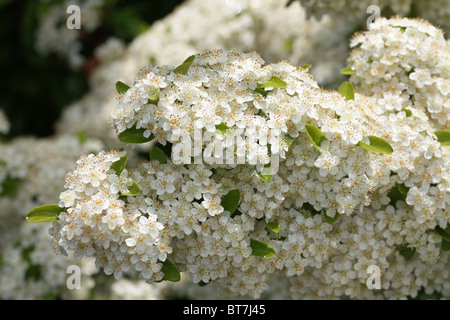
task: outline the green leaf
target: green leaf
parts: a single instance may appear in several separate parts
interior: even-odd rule
[[[450,251],[450,241],[448,241],[444,239],[442,239],[442,242],[441,247],[443,251]]]
[[[264,165],[264,166],[261,172],[257,172],[259,176],[264,182],[268,183],[271,181],[272,177],[272,170],[270,162],[269,164]]]
[[[78,140],[81,145],[85,143],[87,141],[88,137],[86,133],[82,132],[78,132],[76,135],[76,136]]]
[[[343,97],[347,100],[354,100],[354,91],[353,86],[350,82],[346,81],[347,82],[342,83],[340,87],[339,86],[339,91]]]
[[[287,5],[286,3],[286,7],[289,7],[292,3],[296,1],[297,0],[288,0]]]
[[[283,140],[287,145],[289,148],[290,146],[293,142],[296,139],[292,137],[288,134],[286,134],[283,139]]]
[[[160,90],[158,87],[156,90],[152,90],[152,92],[148,92],[149,96],[148,101],[148,103],[157,105],[159,101],[160,94]]]
[[[404,201],[406,201],[406,197],[409,190],[410,189],[403,184],[396,184],[395,186],[390,189],[387,195],[391,200],[390,203],[391,205],[395,206],[397,201],[399,200]]]
[[[274,249],[268,245],[264,243],[257,240],[251,239],[250,240],[250,246],[252,249],[252,255],[262,257],[264,258],[268,258],[273,257],[276,253]]]
[[[141,128],[137,129],[134,125],[133,127],[129,128],[122,132],[118,135],[119,140],[126,143],[143,143],[148,142],[154,139],[154,135],[152,134],[147,138],[145,138],[143,134],[146,130],[145,128]]]
[[[214,126],[216,127],[216,132],[220,134],[225,136],[229,136],[231,135],[231,131],[229,127],[224,123],[223,122],[218,125]]]
[[[121,172],[124,170],[127,160],[127,156],[121,156],[120,159],[112,163],[110,169],[113,169],[116,173],[117,176],[120,176]]]
[[[179,66],[174,69],[174,72],[179,74],[186,75],[190,67],[195,59],[195,55],[191,55]]]
[[[414,256],[416,252],[416,249],[414,248],[410,248],[406,246],[402,246],[399,250],[400,253],[404,258],[407,261],[411,260]]]
[[[277,77],[276,76],[272,76],[269,80],[265,82],[260,84],[263,87],[283,88],[287,86],[286,82],[285,82]]]
[[[299,66],[303,69],[309,69],[313,66],[310,64],[306,64]]]
[[[117,81],[115,85],[116,87],[117,92],[120,94],[122,94],[126,92],[126,91],[131,87],[126,84],[120,81]]]
[[[160,162],[162,164],[166,164],[168,163],[167,158],[165,154],[160,148],[156,147],[155,147],[151,149],[149,155],[150,160],[156,160]]]
[[[371,144],[367,144],[361,141],[357,143],[359,146],[367,150],[385,154],[391,154],[393,151],[393,149],[389,143],[382,139],[378,137],[374,136],[368,136],[370,143]]]
[[[305,126],[308,137],[312,143],[315,149],[320,153],[322,153],[319,147],[323,141],[327,140],[326,136],[325,135],[320,129],[315,126],[311,124],[306,124]]]
[[[437,138],[441,145],[446,146],[450,146],[450,131],[444,130],[438,130],[440,131],[436,131],[435,134],[437,137]]]
[[[165,280],[173,282],[177,282],[181,280],[180,272],[176,266],[170,261],[167,259],[161,264],[163,265],[161,269],[161,270],[164,274],[163,280]]]
[[[232,218],[234,218],[236,216],[242,215],[242,213],[243,212],[239,211],[239,209],[236,209],[234,213],[229,216]]]
[[[323,213],[324,219],[327,223],[331,224],[335,223],[340,215],[338,212],[336,212],[334,217],[329,217],[326,213],[324,209]]]
[[[211,281],[209,282],[205,282],[201,280],[200,282],[199,280],[198,284],[197,282],[198,286],[203,287],[209,284],[210,283],[211,283]]]
[[[0,194],[0,197],[10,197],[14,196],[17,192],[23,180],[19,178],[12,178],[8,177],[3,181],[2,186],[2,190]]]
[[[271,181],[272,177],[272,175],[263,175],[259,174],[260,177],[264,182],[269,183]]]
[[[271,93],[271,90],[265,90],[264,87],[261,86],[261,84],[258,84],[257,89],[256,87],[253,91],[257,93],[259,93],[265,97],[267,96],[270,91]]]
[[[411,110],[406,108],[403,108],[400,110],[406,113],[406,117],[410,117],[412,116],[412,112]]]
[[[435,232],[441,237],[445,240],[450,242],[450,230],[447,229],[450,229],[448,225],[446,229],[442,229],[442,228],[438,226],[435,228]]]
[[[405,26],[391,26],[394,28],[398,28],[402,30],[403,31],[405,31],[407,27]]]
[[[129,187],[129,192],[124,194],[121,194],[121,196],[134,196],[138,195],[141,191],[141,190],[138,184],[133,180],[131,185]]]
[[[227,194],[222,197],[221,205],[224,209],[225,210],[229,211],[231,215],[234,213],[239,205],[240,201],[240,190],[238,189],[231,189]]]
[[[55,205],[43,205],[33,209],[26,216],[26,220],[30,222],[36,223],[45,222],[50,222],[58,219],[61,212],[65,210],[65,209],[58,206],[59,205],[53,204]]]
[[[268,225],[269,229],[275,233],[278,233],[280,231],[280,227],[278,221],[274,220],[270,220],[272,221],[267,222],[267,227]]]
[[[409,190],[410,189],[403,184],[399,184],[398,187],[399,192],[403,195],[406,196]]]
[[[395,206],[396,202],[400,200],[404,201],[406,200],[406,196],[401,193],[400,192],[397,186],[393,186],[389,191],[387,195],[390,199],[391,200],[390,203],[391,205]]]
[[[348,75],[352,75],[356,73],[357,72],[350,67],[346,67],[348,68],[345,68],[341,70],[341,74]]]

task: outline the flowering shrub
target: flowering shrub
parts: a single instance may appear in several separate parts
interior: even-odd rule
[[[120,149],[82,156],[77,162],[77,167],[66,176],[65,191],[61,192],[59,205],[39,207],[28,213],[28,221],[54,221],[50,231],[55,249],[65,254],[72,250],[75,258],[94,257],[96,266],[118,279],[130,271],[152,284],[163,280],[180,281],[180,272],[187,272],[196,284],[216,283],[223,294],[260,296],[268,287],[266,275],[284,279],[288,284],[287,298],[311,297],[394,298],[416,297],[421,291],[449,296],[449,262],[449,159],[447,122],[431,115],[433,111],[396,91],[388,91],[393,98],[368,94],[363,83],[355,88],[347,81],[336,91],[321,89],[305,67],[296,67],[285,60],[267,65],[257,53],[237,50],[212,50],[192,55],[179,65],[148,66],[140,70],[131,86],[117,81],[118,101],[110,117],[120,141],[127,143],[145,143],[154,139],[171,147],[168,155],[157,148],[150,150],[149,160],[140,162],[133,168],[127,168],[127,153]],[[404,19],[398,33],[411,32],[409,38],[423,36],[407,29],[423,31],[449,52],[437,29],[423,22]],[[367,269],[371,265],[378,265],[384,274],[381,292],[366,287]],[[418,50],[404,50],[416,73],[427,68],[428,59],[415,59]],[[356,77],[366,69],[356,62],[360,54],[356,49],[349,60]],[[440,73],[433,72],[437,83],[444,83],[449,64],[444,55]],[[386,30],[372,29],[355,39],[371,39]],[[376,79],[378,86],[389,85],[389,76]],[[406,82],[408,90],[424,87],[414,82]],[[448,104],[443,104],[441,117],[448,114]],[[398,50],[386,42],[383,51]],[[449,99],[445,89],[439,92],[443,99]],[[399,105],[400,98],[408,102]]]
[[[449,118],[449,3],[443,0],[362,1],[186,0],[121,2],[112,0],[0,1],[2,36],[6,42],[2,52],[3,88],[0,115],[0,299],[336,299],[446,299],[450,297]],[[81,29],[69,29],[70,20],[69,5],[80,7]],[[377,268],[380,288],[369,281]],[[178,3],[182,3],[172,13],[159,20]]]
[[[23,214],[18,214],[18,208],[24,208],[26,212],[37,206],[57,201],[60,188],[64,183],[64,178],[67,171],[73,168],[74,163],[81,153],[98,152],[104,147],[100,141],[67,135],[63,135],[58,137],[46,138],[23,137],[17,138],[0,145],[0,232],[1,236],[0,249],[0,299],[40,299],[57,297],[67,299],[88,298],[90,289],[95,285],[92,276],[98,272],[90,260],[77,261],[72,257],[62,257],[54,254],[49,245],[51,238],[45,225],[32,224],[24,220]],[[82,274],[81,281],[83,290],[69,290],[66,285],[67,276],[66,271],[67,265],[76,264],[81,266]]]

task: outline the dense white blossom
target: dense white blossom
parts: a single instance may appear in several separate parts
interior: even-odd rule
[[[417,15],[427,20],[436,25],[442,26],[446,32],[450,29],[450,8],[446,0],[438,0],[434,1],[422,0],[393,0],[389,1],[375,0],[364,0],[360,1],[342,0],[296,0],[305,8],[308,18],[313,17],[320,20],[324,17],[331,16],[334,20],[338,20],[349,23],[360,24],[370,23],[375,19],[381,16],[389,16],[393,15],[406,16]]]
[[[133,271],[150,283],[163,279],[162,265],[167,261],[174,263],[181,272],[187,273],[194,283],[213,283],[221,294],[261,297],[268,288],[272,278],[281,277],[289,289],[284,298],[331,298],[343,296],[354,298],[396,298],[417,297],[425,287],[427,292],[436,291],[448,298],[449,254],[440,247],[441,238],[434,232],[436,226],[445,227],[449,222],[449,149],[439,144],[433,132],[439,127],[423,109],[414,109],[411,115],[387,106],[383,97],[369,97],[355,92],[355,100],[347,100],[338,92],[321,89],[306,70],[283,61],[267,65],[256,52],[214,50],[197,54],[185,71],[180,73],[171,65],[145,67],[139,71],[130,89],[120,95],[111,119],[118,133],[133,128],[143,128],[162,143],[177,143],[177,133],[195,139],[193,132],[196,127],[211,138],[198,144],[203,151],[217,147],[227,148],[226,136],[239,136],[246,150],[241,154],[235,150],[234,157],[243,157],[243,163],[225,164],[222,154],[204,159],[199,163],[160,163],[156,160],[140,162],[134,169],[125,169],[118,176],[110,165],[125,155],[125,151],[110,151],[79,158],[76,169],[67,174],[61,205],[65,210],[51,228],[54,246],[63,252],[72,251],[79,257],[84,255],[95,257],[97,266],[118,279],[125,272]],[[270,155],[278,157],[279,167],[268,182],[257,175],[258,167],[248,155],[257,146],[266,146],[271,144]],[[366,287],[367,268],[377,264],[385,275],[382,280],[383,291],[372,291]],[[389,155],[363,149],[358,142],[369,143],[369,136],[377,136],[387,141],[394,151]],[[240,197],[237,214],[230,215],[222,201],[231,189],[239,189]],[[252,239],[265,243],[277,253],[272,258],[263,258],[253,254]],[[306,125],[318,127],[326,138],[316,150],[305,131]],[[138,195],[124,197],[133,180],[142,188]],[[397,199],[390,193],[400,185],[405,187],[405,197]],[[413,260],[405,260],[400,248],[409,248],[415,252]],[[271,140],[270,131],[289,136],[294,140]],[[276,83],[263,94],[259,88],[271,80]],[[275,220],[281,230],[274,232],[268,227]],[[223,123],[230,130],[225,134],[217,128]],[[327,220],[337,216],[333,225]],[[257,140],[251,138],[251,134],[258,135]]]
[[[107,42],[96,50],[101,62],[90,77],[90,91],[83,97],[67,106],[57,126],[58,132],[68,133],[82,131],[91,136],[103,140],[109,146],[114,147],[118,145],[116,137],[111,129],[107,120],[115,106],[116,92],[114,83],[118,80],[128,84],[132,82],[140,68],[148,65],[179,64],[189,55],[205,50],[238,48],[257,50],[266,61],[274,62],[284,58],[298,65],[312,64],[311,72],[321,85],[336,86],[345,78],[339,72],[345,65],[345,58],[348,53],[348,36],[354,28],[346,23],[338,23],[328,18],[319,21],[307,20],[303,8],[299,5],[295,4],[287,8],[283,1],[273,0],[254,1],[250,0],[240,1],[216,0],[211,1],[195,0],[187,0],[168,16],[155,22],[151,27],[133,40],[124,52],[120,56],[120,44],[113,40]],[[192,21],[196,21],[196,28],[192,29]],[[343,57],[337,62],[337,57]]]
[[[74,166],[74,162],[82,153],[97,152],[103,147],[99,141],[91,139],[81,142],[77,136],[63,135],[58,137],[46,138],[19,137],[0,145],[0,249],[1,253],[0,276],[0,299],[50,299],[54,298],[73,299],[85,299],[89,297],[89,292],[95,285],[92,275],[98,273],[91,260],[76,261],[73,257],[62,257],[55,255],[51,245],[51,238],[48,232],[48,227],[44,224],[32,224],[25,220],[26,212],[39,205],[58,202],[58,195],[66,173]],[[79,265],[82,274],[81,281],[82,290],[69,290],[66,285],[67,275],[66,270],[69,265]]]
[[[398,111],[409,107],[413,113],[418,109],[426,114],[435,125],[436,129],[447,129],[450,117],[450,47],[442,31],[424,20],[400,18],[387,19],[381,18],[372,24],[370,30],[353,36],[349,45],[356,48],[350,53],[347,63],[356,73],[349,79],[358,86],[358,91],[365,94],[382,98],[386,108]],[[411,139],[412,135],[406,135]]]

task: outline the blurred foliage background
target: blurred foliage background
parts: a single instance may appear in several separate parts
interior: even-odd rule
[[[88,89],[88,76],[92,63],[89,59],[97,47],[110,37],[115,37],[126,43],[130,42],[140,33],[144,31],[155,21],[165,16],[174,10],[184,0],[139,0],[135,1],[119,0],[105,0],[101,12],[101,22],[95,30],[89,33],[81,31],[82,52],[83,56],[88,57],[83,67],[75,70],[69,66],[65,60],[54,53],[46,55],[40,54],[35,50],[35,44],[40,17],[57,1],[19,0],[0,0],[0,37],[1,41],[0,60],[0,68],[1,72],[0,83],[3,92],[0,98],[0,106],[5,112],[11,124],[11,129],[6,139],[22,135],[33,135],[39,137],[51,136],[54,132],[54,124],[58,119],[63,108],[81,97]]]

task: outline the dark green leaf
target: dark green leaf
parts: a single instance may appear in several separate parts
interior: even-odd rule
[[[406,196],[409,190],[410,189],[403,184],[399,184],[398,187],[399,192],[404,195]]]
[[[289,7],[292,3],[296,1],[297,0],[288,0],[287,5],[286,3],[286,7]]]
[[[442,242],[441,247],[443,251],[450,251],[450,241],[448,241],[444,239],[442,239]]]
[[[19,178],[12,178],[8,177],[3,181],[2,186],[2,190],[0,194],[0,197],[10,197],[14,196],[17,192],[23,180]]]
[[[327,223],[331,224],[335,223],[340,215],[337,211],[334,216],[335,217],[329,217],[326,213],[324,209],[324,215],[323,213],[324,219]]]
[[[163,280],[165,280],[173,282],[179,282],[181,278],[180,273],[178,269],[172,262],[167,259],[161,264],[163,265],[161,270],[164,274]]]
[[[312,143],[315,149],[320,153],[322,152],[319,148],[319,147],[323,141],[327,140],[326,136],[325,135],[320,129],[315,126],[311,124],[306,124],[305,126],[308,137]]]
[[[271,93],[271,90],[265,90],[264,87],[262,87],[259,83],[256,89],[254,89],[254,92],[259,93],[265,97],[267,96],[270,91]]]
[[[406,246],[404,246],[399,249],[400,254],[404,257],[404,259],[407,261],[411,260],[414,256],[416,252],[416,250],[415,248],[411,248]]]
[[[126,143],[143,143],[148,142],[154,139],[154,135],[152,134],[147,138],[145,138],[143,134],[146,130],[145,128],[141,128],[137,129],[134,125],[133,127],[129,128],[122,132],[118,135],[119,140]]]
[[[397,201],[402,200],[400,201],[405,201],[406,199],[406,194],[401,192],[397,183],[395,186],[390,189],[387,195],[391,200],[390,203],[391,205],[395,206]],[[404,193],[404,190],[401,186],[402,190]]]
[[[264,243],[257,240],[251,239],[250,240],[250,245],[252,249],[252,255],[261,257],[265,258],[269,258],[274,256],[276,253],[274,249],[268,245]]]
[[[242,215],[242,212],[237,209],[234,213],[229,216],[232,218],[236,217],[234,216]]]
[[[272,221],[267,222],[267,224],[270,230],[271,230],[275,233],[278,233],[280,231],[280,227],[278,221],[274,220],[270,220]]]
[[[238,189],[231,189],[227,194],[222,197],[221,205],[224,209],[225,210],[229,211],[231,215],[234,213],[239,205],[240,201],[240,190]]]
[[[435,228],[435,232],[446,241],[450,241],[450,232],[446,232],[448,231],[446,230],[450,228],[448,226],[446,229],[442,229],[442,228],[438,226]]]
[[[190,67],[195,59],[195,55],[192,55],[186,59],[181,65],[174,69],[174,72],[179,74],[186,75]]]
[[[121,172],[124,170],[127,160],[127,156],[121,156],[120,159],[112,163],[110,169],[113,169],[116,173],[117,176],[120,176]]]
[[[343,97],[347,100],[354,100],[354,90],[353,86],[350,82],[346,81],[347,82],[342,83],[340,87],[339,86],[339,91]]]
[[[378,137],[374,136],[368,136],[370,143],[371,144],[367,144],[361,141],[357,144],[361,147],[367,150],[385,154],[390,154],[394,151],[390,144],[386,141]]]
[[[150,152],[149,156],[150,160],[156,160],[160,162],[162,164],[166,164],[168,163],[167,158],[165,154],[160,148],[156,147],[155,147],[151,149]]]
[[[122,94],[126,92],[126,91],[131,87],[126,84],[120,81],[117,81],[115,85],[116,87],[117,92],[120,94]]]
[[[50,222],[58,219],[59,215],[64,209],[55,204],[53,205],[43,205],[33,209],[26,216],[26,220],[30,222],[36,223],[45,222]]]

